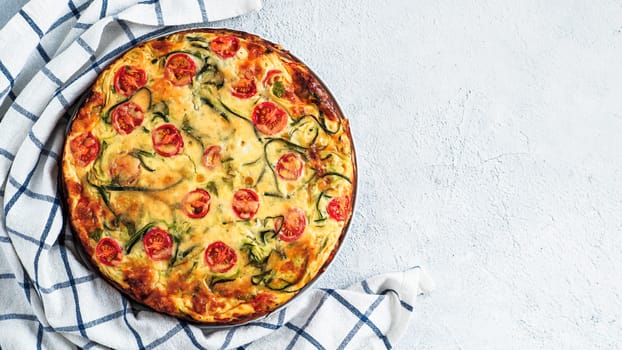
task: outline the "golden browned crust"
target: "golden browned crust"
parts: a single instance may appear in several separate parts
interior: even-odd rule
[[[284,304],[324,271],[341,245],[352,214],[356,190],[356,163],[349,125],[331,94],[307,67],[281,47],[252,34],[222,29],[203,29],[176,33],[141,44],[124,54],[101,73],[71,123],[63,151],[62,176],[71,226],[89,258],[105,278],[133,299],[158,311],[184,319],[212,325],[236,324],[260,317]],[[287,126],[261,126],[254,118],[259,105],[269,102],[287,113]],[[231,248],[235,256],[231,265],[224,268],[211,266],[206,255],[211,243],[222,241]],[[259,205],[250,218],[238,212],[232,200],[242,188],[257,193]],[[167,253],[163,258],[146,246],[146,233],[161,229],[170,237]],[[154,135],[165,123],[177,130],[181,145],[159,149]],[[184,83],[184,69],[171,73],[169,59],[180,52],[195,64],[191,82]],[[223,37],[235,37],[239,44],[231,57],[220,56],[214,42]],[[146,81],[137,73],[118,85],[117,76],[123,66],[143,69]],[[130,101],[140,109],[142,118],[132,119],[120,112]],[[210,145],[218,145],[221,152],[215,165],[204,162]],[[187,199],[190,192],[208,192],[208,209],[204,215],[205,197],[198,202]],[[271,71],[278,71],[276,80],[270,79]]]

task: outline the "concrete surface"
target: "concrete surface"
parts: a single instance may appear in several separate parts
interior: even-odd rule
[[[419,264],[426,267],[437,283],[437,291],[421,298],[407,335],[395,348],[400,349],[618,349],[622,335],[622,115],[622,5],[616,0],[533,1],[486,1],[442,0],[438,1],[340,0],[264,0],[265,9],[255,14],[216,25],[249,31],[280,43],[309,64],[331,88],[351,122],[359,157],[360,175],[357,213],[344,249],[319,284],[323,286],[343,287],[373,274]],[[3,1],[0,10],[15,9],[15,0]]]

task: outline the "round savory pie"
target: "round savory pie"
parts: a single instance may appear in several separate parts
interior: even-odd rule
[[[356,165],[349,125],[331,95],[307,67],[282,48],[256,36],[236,31],[204,29],[177,33],[146,42],[130,49],[100,74],[72,121],[64,144],[62,175],[71,225],[87,256],[106,279],[133,299],[160,312],[206,324],[235,324],[260,317],[286,303],[327,266],[340,244],[351,217],[356,183]]]

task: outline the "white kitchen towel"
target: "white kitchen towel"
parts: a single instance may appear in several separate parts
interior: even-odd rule
[[[311,290],[283,309],[267,318],[239,327],[210,331],[158,313],[134,309],[128,300],[82,263],[64,220],[57,188],[58,163],[70,108],[110,61],[137,43],[153,36],[243,14],[261,8],[260,0],[31,0],[0,32],[0,199],[3,204],[0,210],[0,349],[52,349],[79,348],[150,349],[154,348],[173,349],[203,348],[208,349],[246,348],[253,349],[317,348],[390,348],[404,331],[412,313],[415,296],[428,284],[423,271],[418,268],[373,278],[346,290]]]

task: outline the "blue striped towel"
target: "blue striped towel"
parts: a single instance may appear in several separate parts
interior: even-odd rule
[[[148,37],[258,10],[261,6],[260,0],[69,0],[65,1],[31,0],[0,32],[0,199],[3,203],[0,212],[0,348],[15,349],[111,348],[118,349],[184,349],[193,348],[216,349],[242,348],[253,349],[316,348],[322,349],[351,348],[390,348],[405,330],[415,297],[426,285],[425,274],[418,268],[372,278],[347,290],[310,290],[287,307],[268,317],[244,326],[214,331],[207,331],[174,318],[149,311],[139,311],[122,295],[86,267],[79,258],[64,219],[57,190],[58,162],[70,107],[107,64],[119,54]]]

